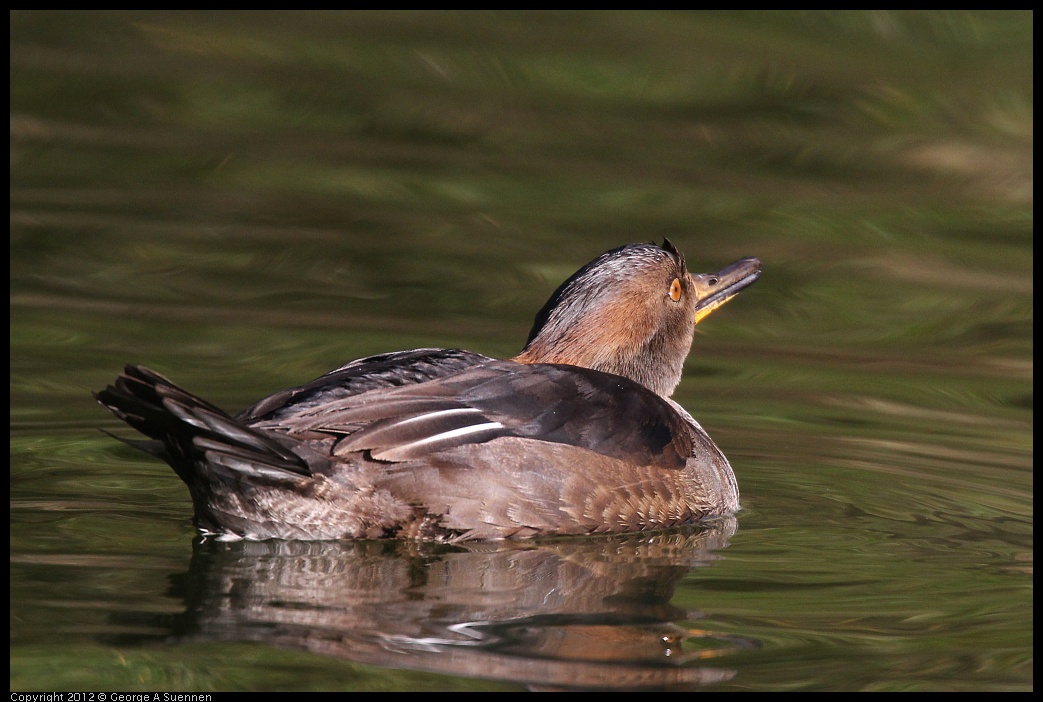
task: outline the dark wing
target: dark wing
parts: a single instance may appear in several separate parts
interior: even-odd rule
[[[492,361],[422,384],[361,395],[256,425],[293,434],[326,434],[343,435],[332,451],[338,456],[366,450],[373,459],[392,462],[409,461],[462,445],[481,443],[506,435],[575,446],[626,461],[667,468],[682,468],[692,453],[692,427],[666,401],[640,385],[625,378],[580,367],[552,364],[520,364],[508,361]]]
[[[278,392],[257,402],[237,415],[238,420],[252,424],[261,421],[273,421],[325,406],[375,389],[390,388],[420,383],[455,373],[490,360],[488,356],[458,349],[414,349],[371,356],[353,361],[306,384]]]
[[[210,403],[184,390],[165,377],[144,367],[128,365],[112,385],[95,394],[95,398],[117,416],[148,437],[151,441],[119,439],[129,445],[166,460],[190,487],[196,480],[197,466],[202,462],[218,470],[284,479],[292,475],[307,476],[312,474],[305,460],[280,442],[282,438],[276,434],[255,431],[244,426]]]
[[[274,422],[348,399],[370,390],[414,384],[453,373],[491,359],[485,356],[464,351],[440,349],[420,349],[370,357],[352,362],[305,385],[277,393],[264,399],[234,418],[208,402],[181,388],[165,377],[146,368],[128,365],[115,383],[94,395],[100,403],[151,440],[119,440],[167,461],[190,487],[206,480],[199,477],[200,471],[216,471],[233,480],[243,475],[279,479],[311,476],[312,469],[325,463],[324,455],[305,448],[297,438],[286,437],[285,433],[266,431],[259,418]]]

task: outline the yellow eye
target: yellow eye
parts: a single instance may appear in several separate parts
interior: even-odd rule
[[[670,299],[676,302],[676,301],[680,300],[682,293],[682,287],[681,283],[679,279],[675,278],[672,283],[670,287],[669,294]]]

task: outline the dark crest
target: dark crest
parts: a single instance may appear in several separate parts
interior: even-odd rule
[[[670,240],[664,237],[661,248],[673,256],[678,262],[682,269],[686,270],[686,263],[684,255],[670,242]]]

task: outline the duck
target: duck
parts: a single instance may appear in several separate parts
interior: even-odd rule
[[[713,274],[690,274],[684,256],[670,241],[627,244],[601,254],[563,282],[538,313],[521,353],[507,360],[457,348],[422,348],[378,354],[355,360],[302,385],[276,392],[233,416],[144,366],[128,364],[116,380],[93,396],[104,407],[147,439],[118,439],[166,462],[187,486],[194,507],[194,523],[203,538],[265,540],[405,539],[450,542],[659,530],[731,514],[740,509],[738,485],[731,464],[700,424],[671,395],[680,382],[697,324],[761,277],[761,261],[744,257]]]

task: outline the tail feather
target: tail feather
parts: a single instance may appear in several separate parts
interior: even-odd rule
[[[96,400],[129,425],[151,439],[151,441],[119,439],[129,445],[166,460],[190,487],[202,465],[257,477],[282,480],[295,476],[310,476],[311,472],[304,460],[263,431],[253,429],[238,422],[216,406],[184,390],[162,375],[141,366],[128,365],[114,383],[94,394]]]
[[[102,433],[118,441],[131,447],[154,456],[162,458],[166,450],[162,441],[156,440],[139,440],[123,438],[106,430],[101,429]],[[93,394],[97,397],[97,393]]]

